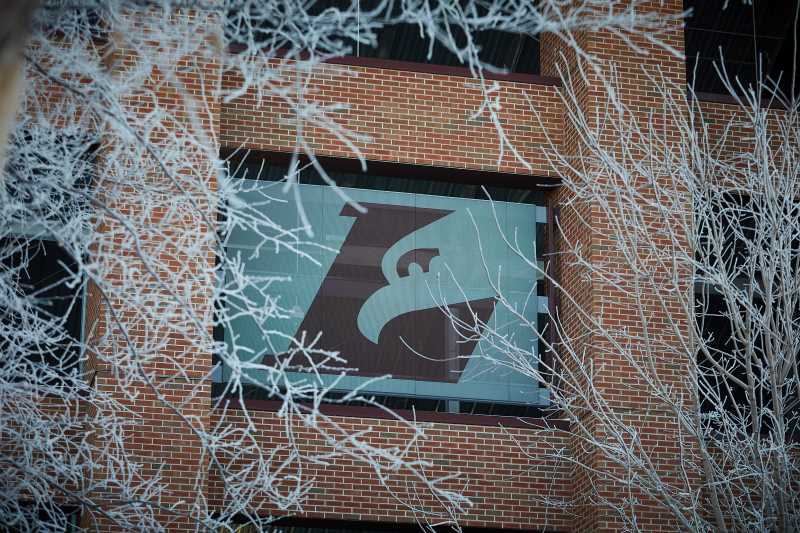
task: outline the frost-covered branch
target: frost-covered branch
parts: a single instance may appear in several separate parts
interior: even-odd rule
[[[473,356],[490,359],[547,386],[553,410],[568,421],[577,449],[553,450],[560,460],[568,461],[591,482],[591,490],[559,503],[567,509],[590,503],[609,511],[631,530],[642,530],[640,505],[653,503],[683,529],[695,531],[752,530],[795,531],[800,525],[798,432],[800,420],[800,390],[797,371],[800,346],[800,270],[799,111],[797,97],[779,93],[768,79],[748,89],[719,71],[736,102],[726,116],[710,115],[703,103],[656,71],[642,70],[649,86],[656,88],[660,105],[646,113],[631,108],[620,95],[613,65],[602,72],[580,68],[565,74],[563,101],[571,130],[578,137],[577,154],[566,154],[553,142],[548,154],[562,181],[561,221],[558,226],[558,253],[549,258],[558,269],[542,266],[511,233],[505,235],[507,248],[526,261],[532,275],[544,278],[557,289],[561,304],[552,317],[558,335],[552,336],[519,310],[517,296],[506,294],[500,282],[494,283],[497,301],[546,345],[549,358],[509,337],[492,323],[454,314],[442,306],[463,339],[479,339],[488,349]],[[596,116],[584,112],[574,87],[591,80],[607,99]],[[675,447],[675,462],[665,465],[646,423],[652,419]],[[619,396],[619,381],[632,389],[630,402]],[[487,279],[500,277],[484,256]],[[602,289],[588,305],[582,291]],[[587,245],[585,234],[598,241]]]
[[[365,163],[357,145],[369,138],[342,125],[336,114],[347,106],[307,98],[308,78],[324,60],[352,53],[354,47],[376,44],[377,29],[390,24],[416,24],[422,35],[460,57],[477,79],[486,98],[477,113],[489,114],[501,146],[526,164],[504,133],[494,86],[483,74],[497,69],[483,61],[472,34],[487,29],[535,35],[547,31],[575,48],[575,32],[606,30],[620,36],[658,41],[658,31],[671,22],[637,10],[640,3],[499,0],[465,2],[389,1],[328,3],[294,0],[191,2],[43,1],[34,14],[24,55],[24,87],[7,144],[0,193],[0,461],[0,518],[4,526],[23,531],[60,527],[67,519],[66,508],[80,508],[84,527],[102,523],[114,530],[162,531],[176,521],[187,521],[198,529],[233,530],[235,516],[257,522],[277,511],[298,512],[316,483],[314,473],[343,458],[368,468],[383,487],[424,524],[456,521],[468,506],[451,474],[435,476],[416,448],[425,435],[414,421],[402,421],[404,445],[377,445],[371,427],[354,431],[321,411],[323,403],[374,402],[355,390],[341,397],[329,394],[334,385],[320,378],[345,365],[348,355],[319,348],[319,331],[288,340],[276,324],[290,316],[274,289],[292,279],[247,271],[240,255],[226,253],[228,236],[238,231],[249,234],[251,254],[277,250],[313,264],[319,245],[305,216],[295,227],[280,223],[271,216],[278,199],[235,178],[219,156],[218,105],[253,90],[259,99],[276,98],[292,110],[295,156],[284,177],[285,187],[293,190],[302,154],[334,188],[305,134],[310,127],[328,131]],[[184,439],[200,451],[186,475],[191,489],[175,497],[166,474],[170,467],[141,438],[144,401],[172,424],[175,439]],[[245,387],[256,387],[281,404],[274,416],[282,430],[279,439],[265,440],[244,401]],[[214,327],[227,328],[243,316],[256,325],[250,333],[268,346],[289,345],[267,361],[234,335],[224,342],[214,337]],[[212,377],[224,366],[229,371],[222,396],[210,401]],[[221,495],[211,504],[207,488],[216,482]],[[234,87],[221,85],[223,72],[239,80]],[[12,92],[3,92],[3,111]],[[42,279],[41,268],[57,273]]]

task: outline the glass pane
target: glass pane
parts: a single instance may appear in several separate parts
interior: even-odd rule
[[[289,319],[259,324],[249,316],[238,318],[225,339],[238,338],[238,344],[258,359],[288,350],[288,340],[271,338],[264,333],[272,329],[293,337],[322,335],[319,348],[341,352],[349,368],[358,368],[336,386],[344,391],[363,385],[374,376],[392,376],[369,385],[363,390],[373,394],[460,400],[539,404],[544,397],[536,382],[502,365],[494,364],[490,359],[508,362],[507,357],[474,334],[489,326],[530,354],[536,354],[537,332],[516,320],[513,312],[497,305],[495,286],[500,288],[517,311],[535,327],[543,298],[537,296],[538,270],[512,252],[502,235],[517,243],[528,258],[541,265],[542,250],[536,250],[537,228],[546,222],[546,209],[534,204],[424,194],[441,186],[422,180],[396,180],[401,191],[343,187],[344,192],[368,210],[364,214],[347,204],[333,188],[314,184],[299,184],[303,204],[312,216],[316,239],[327,249],[314,249],[311,255],[320,264],[301,258],[294,263],[278,254],[262,253],[245,261],[245,268],[250,274],[281,272],[292,276],[292,281],[269,287],[269,297],[278,297],[283,307],[292,311]],[[293,198],[284,203],[277,202],[270,213],[288,222],[296,208]],[[245,234],[232,239],[227,253],[243,253],[253,249]],[[321,379],[326,384],[340,378],[334,369]],[[255,286],[251,298],[259,302],[265,298]],[[453,329],[445,307],[461,327]],[[344,177],[339,183],[353,183],[356,179]],[[391,179],[381,178],[381,184],[393,185]],[[308,379],[308,374],[298,374],[296,379]]]

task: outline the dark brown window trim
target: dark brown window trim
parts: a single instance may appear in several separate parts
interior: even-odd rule
[[[344,56],[326,60],[325,63],[331,64],[419,73],[469,78],[474,78],[468,67],[440,65],[408,61],[349,56]],[[484,79],[536,85],[561,87],[562,83],[558,77],[519,73],[501,73],[484,71]],[[246,46],[238,44],[230,44],[228,50],[232,53],[239,53],[245,50]],[[275,54],[278,58],[283,56],[282,51],[278,50]]]
[[[553,195],[548,195],[547,200],[547,229],[546,272],[552,278],[559,281],[559,274],[560,270],[558,248],[556,243],[559,233],[556,228],[559,226],[560,206]],[[547,340],[555,351],[558,347],[558,326],[554,317],[558,316],[560,304],[559,294],[556,284],[547,279],[547,293],[549,313],[547,328]],[[550,371],[543,372],[547,383],[558,385],[557,379],[560,372],[559,358],[557,358],[551,350],[540,356],[546,365],[550,367]]]
[[[554,188],[560,184],[560,178],[538,175],[509,173],[461,168],[421,165],[387,161],[367,160],[367,166],[369,174],[414,179],[425,179],[437,181],[468,184],[480,184],[512,188],[531,189],[539,187]],[[223,159],[230,159],[234,165],[244,160],[257,161],[265,160],[270,163],[286,164],[290,162],[292,154],[287,152],[252,150],[245,148],[222,147],[219,155]],[[352,173],[362,173],[361,163],[356,159],[316,155],[317,159],[324,168],[336,171]],[[304,164],[308,162],[307,156],[301,154],[299,163]]]
[[[392,412],[406,420],[415,420],[419,422],[481,426],[501,426],[511,428],[569,430],[569,421],[559,417],[559,413],[551,410],[542,409],[543,415],[539,417],[523,417],[436,412],[432,411],[413,411],[397,409]],[[398,420],[393,416],[382,409],[375,407],[356,406],[336,404],[323,404],[319,407],[323,414],[330,416],[386,420]],[[240,409],[244,408],[250,411],[261,411],[276,412],[283,406],[283,402],[276,400],[245,399],[243,407],[237,398],[229,398],[220,401],[220,408],[235,409]]]
[[[474,78],[468,67],[450,66],[416,62],[362,57],[346,56],[325,61],[331,64],[346,65],[391,70],[470,78]],[[562,86],[559,78],[533,74],[513,73],[501,73],[484,71],[484,79],[549,86]]]

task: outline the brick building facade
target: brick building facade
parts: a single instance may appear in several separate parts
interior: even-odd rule
[[[571,241],[579,242],[599,261],[613,261],[615,251],[606,223],[591,205],[565,207],[569,193],[559,188],[546,154],[553,146],[563,154],[580,154],[580,138],[572,128],[558,93],[567,78],[558,76],[563,52],[567,71],[576,68],[563,46],[544,35],[539,42],[540,74],[496,75],[502,107],[500,114],[506,133],[532,168],[525,168],[506,150],[498,167],[499,143],[493,123],[473,115],[482,97],[465,69],[393,61],[346,58],[323,65],[313,76],[307,94],[321,102],[342,101],[350,105],[338,118],[345,125],[370,136],[371,142],[358,145],[373,168],[395,175],[409,172],[436,181],[468,181],[540,190],[548,208],[559,211],[561,226]],[[581,471],[549,457],[549,449],[569,449],[600,470],[611,467],[599,452],[583,449],[570,436],[569,425],[551,412],[548,419],[527,416],[523,422],[513,416],[417,411],[426,436],[417,453],[434,464],[433,473],[462,472],[452,488],[462,487],[473,504],[460,520],[462,527],[516,531],[617,531],[621,522],[605,508],[585,501],[570,511],[543,503],[548,497],[570,499],[598,490],[609,499],[622,498],[614,485],[600,485]],[[414,525],[414,516],[374,479],[372,472],[345,460],[305,474],[316,478],[315,486],[299,517],[315,527],[359,528],[359,524],[399,531]],[[291,112],[278,98],[262,97],[253,90],[229,101],[205,101],[215,118],[209,126],[223,156],[241,148],[250,149],[252,158],[278,159],[293,149],[294,133],[283,118]],[[176,501],[198,489],[195,474],[205,460],[186,429],[167,417],[157,398],[142,394],[132,406],[142,417],[134,442],[143,463],[156,469],[168,463],[169,497]],[[641,72],[642,64],[659,70],[677,88],[687,86],[685,61],[646,42],[639,42],[649,55],[636,54],[619,38],[602,32],[579,35],[583,49],[616,68],[622,100],[643,118],[661,105],[660,97]],[[615,360],[610,349],[586,353],[586,363],[605,368],[594,383],[640,432],[646,447],[656,450],[666,472],[679,452],[668,415],[653,411],[642,388],[622,359]],[[632,306],[601,281],[583,279],[580,272],[562,268],[557,273],[564,288],[579,297],[574,303],[596,315],[601,324],[638,326]],[[342,426],[357,431],[373,427],[375,445],[401,443],[407,429],[367,408],[354,407],[332,414]],[[225,414],[234,425],[253,423],[264,447],[276,446],[283,438],[282,422],[266,399],[252,401],[249,422],[234,408]],[[333,165],[346,165],[352,151],[328,133],[314,130],[305,132],[315,152]],[[582,111],[596,120],[607,96],[601,82],[589,75],[587,82],[572,76]],[[191,414],[200,425],[216,425],[222,412],[211,410],[211,385],[206,386],[207,399],[201,403],[191,382],[183,390],[176,384],[172,400],[193,399]],[[212,64],[187,68],[187,86],[203,96],[202,82],[233,87],[239,80]],[[673,531],[676,527],[663,510],[643,499],[640,525],[647,531]],[[179,337],[167,349],[174,357],[192,357],[190,380],[200,380],[211,370],[212,354],[186,354]],[[90,290],[87,301],[87,329],[99,336],[103,330],[100,296]],[[210,475],[203,488],[211,508],[225,496],[221,481]],[[95,384],[113,390],[116,385],[114,370],[97,365]],[[701,104],[711,118],[735,112],[733,105],[720,101]],[[170,249],[164,249],[166,263],[214,262],[212,252],[204,257],[173,257]],[[559,311],[565,329],[576,331],[581,325],[565,302]],[[652,8],[670,16],[685,8],[680,1],[654,2]],[[678,52],[685,50],[683,29],[664,38]],[[662,377],[681,388],[685,382],[680,368],[674,368]],[[390,481],[398,492],[412,499],[412,488],[402,479]],[[208,291],[198,290],[193,305],[212,307]],[[300,432],[300,446],[321,447],[325,444]],[[171,531],[193,531],[193,524],[174,522]],[[146,114],[148,104],[131,99],[130,104]],[[124,69],[126,51],[122,47],[117,68]],[[171,363],[164,361],[161,371],[168,376]],[[586,424],[591,426],[592,410],[585,410]],[[552,239],[553,252],[558,252],[558,239]],[[614,146],[612,136],[602,141]],[[669,131],[669,116],[662,126]]]
[[[370,162],[399,163],[429,168],[473,171],[487,184],[502,179],[518,187],[535,187],[555,177],[545,155],[552,141],[562,152],[577,153],[577,139],[570,132],[565,108],[557,93],[561,84],[556,67],[561,49],[545,37],[540,46],[541,75],[498,76],[503,123],[509,136],[533,168],[525,169],[507,150],[498,169],[499,145],[496,130],[489,121],[471,118],[482,97],[466,71],[413,65],[351,60],[320,69],[313,79],[310,93],[321,101],[343,101],[351,105],[341,122],[373,137],[371,143],[358,146]],[[569,465],[554,461],[547,450],[576,446],[560,422],[531,419],[520,425],[508,417],[416,413],[418,418],[425,421],[427,439],[420,453],[444,473],[453,467],[463,474],[463,483],[474,504],[461,520],[461,526],[529,531],[614,531],[620,527],[616,517],[588,504],[576,514],[543,504],[545,494],[558,501],[588,491],[590,480],[581,479]],[[315,471],[318,487],[302,513],[310,518],[359,522],[407,524],[414,519],[366,471],[345,467]],[[291,151],[294,133],[275,119],[288,110],[267,99],[258,103],[252,93],[221,106],[220,137],[223,149],[242,146],[267,153]],[[640,75],[642,60],[624,43],[606,34],[583,35],[585,49],[618,67],[625,101],[645,113],[657,104]],[[646,399],[636,399],[636,385],[618,379],[624,368],[617,373],[610,370],[604,387],[614,398],[616,389],[627,391],[622,401],[645,433],[652,435],[652,444],[674,452],[674,440],[652,413],[637,412]],[[588,285],[576,275],[563,271],[562,282],[582,298],[586,309],[599,309],[602,298],[614,298],[604,286]],[[684,62],[662,50],[652,50],[645,62],[660,67],[678,86],[686,86]],[[610,243],[603,243],[603,221],[586,205],[581,215],[598,229],[596,233],[569,235],[600,255],[608,253]],[[396,423],[372,419],[355,408],[339,421],[356,430],[379,426],[381,434],[391,435],[400,428]],[[320,156],[352,158],[347,148],[323,132],[312,132],[313,147]],[[599,81],[578,90],[588,116],[604,101],[604,90]],[[266,440],[278,433],[279,421],[267,410],[253,415]],[[655,508],[644,515],[651,531],[675,529]],[[605,310],[609,322],[629,315],[619,303]],[[585,232],[585,226],[570,222],[571,213],[560,213],[566,230]],[[545,193],[553,206],[568,200],[555,187]],[[678,31],[667,39],[676,50],[683,50],[683,35]],[[680,1],[657,7],[670,15],[682,10]],[[603,355],[587,356],[597,365]],[[601,455],[586,458],[588,462],[602,461]],[[680,374],[671,378],[681,384]],[[614,486],[603,491],[612,495]],[[356,71],[357,77],[342,71]],[[567,309],[560,316],[569,317]]]

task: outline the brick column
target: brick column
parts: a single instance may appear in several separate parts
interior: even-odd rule
[[[677,423],[673,415],[655,400],[625,359],[601,336],[586,336],[578,351],[583,354],[582,366],[595,369],[591,384],[608,403],[610,409],[638,431],[644,447],[655,462],[660,475],[668,479],[678,460]],[[660,72],[681,91],[686,86],[684,60],[640,40],[637,44],[648,50],[649,56],[635,54],[627,44],[607,32],[578,35],[578,42],[596,58],[607,74],[611,66],[616,70],[618,94],[635,118],[645,124],[650,113],[661,108],[664,101],[644,74],[643,67],[653,74]],[[572,488],[578,505],[574,527],[575,531],[619,531],[624,523],[610,506],[599,503],[597,497],[613,504],[621,504],[629,495],[637,499],[636,514],[639,526],[645,531],[674,531],[678,527],[667,511],[644,495],[629,491],[586,468],[575,468]],[[576,297],[573,305],[561,297],[560,315],[564,329],[573,339],[585,333],[587,326],[576,311],[576,305],[596,318],[603,328],[641,331],[643,325],[637,314],[642,307],[608,283],[596,277],[588,277],[577,268],[561,268],[561,283]],[[572,202],[561,210],[561,225],[568,239],[580,246],[585,257],[594,264],[617,268],[623,283],[633,283],[633,276],[614,238],[615,231],[596,201]],[[556,39],[544,35],[542,42],[542,66],[544,75],[556,75],[556,65],[560,64],[563,72],[571,72],[578,105],[592,124],[597,124],[608,96],[600,80],[590,73],[585,81],[577,74],[574,55],[560,47]],[[577,460],[599,472],[625,475],[602,451],[588,447],[576,436],[573,440],[573,454]],[[686,362],[674,361],[674,353],[657,354],[660,379],[686,392]],[[660,307],[644,305],[647,326],[655,337],[667,342],[673,334]],[[608,438],[592,405],[586,405],[581,421],[600,442]],[[562,148],[564,154],[581,155],[580,137],[566,118]],[[682,2],[674,0],[664,3],[653,3],[652,8],[666,15],[682,12]],[[676,50],[683,50],[683,32],[679,30],[663,37]],[[677,133],[675,123],[663,117],[663,130],[668,138]],[[611,132],[599,140],[612,151],[619,140]],[[688,335],[688,317],[677,309],[671,316],[680,322]],[[572,199],[569,191],[561,190],[558,200],[563,207]],[[615,179],[598,173],[596,180]],[[692,209],[688,197],[684,215]],[[562,62],[559,52],[565,52],[566,64]],[[630,349],[637,354],[641,349],[634,345]],[[561,260],[562,266],[570,262],[566,257]]]

